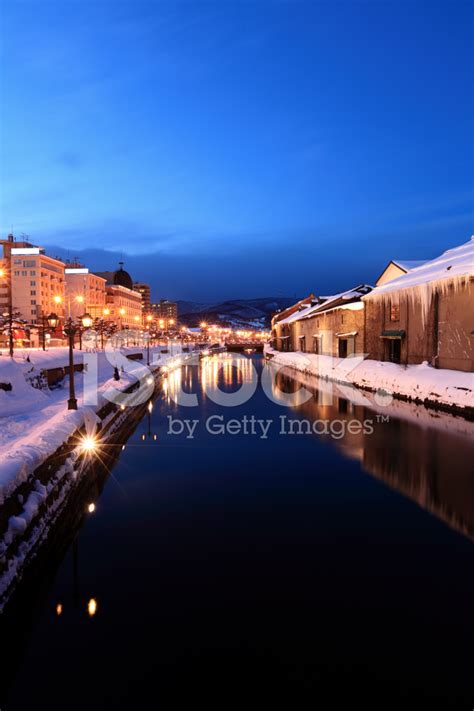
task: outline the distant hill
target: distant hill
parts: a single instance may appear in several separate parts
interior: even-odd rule
[[[296,297],[266,297],[266,298],[230,300],[216,303],[200,303],[188,301],[178,301],[179,322],[191,327],[196,327],[203,321],[218,323],[227,326],[260,328],[269,326],[273,314],[277,311],[282,310],[295,303],[299,299]]]

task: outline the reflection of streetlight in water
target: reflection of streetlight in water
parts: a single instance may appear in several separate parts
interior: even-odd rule
[[[96,598],[90,597],[84,606],[84,599],[81,603],[80,597],[79,584],[79,567],[78,544],[78,538],[75,538],[72,545],[73,584],[72,586],[73,592],[73,603],[69,609],[79,610],[82,616],[85,612],[88,617],[94,617],[98,611],[98,603]],[[55,606],[55,613],[58,618],[62,616],[68,606],[62,601],[58,601]]]
[[[147,409],[147,431],[146,433],[142,433],[141,437],[142,441],[145,441],[147,437],[151,438],[155,441],[157,440],[157,436],[156,434],[152,434],[151,429],[151,415],[153,408],[153,404],[151,400],[148,404]]]

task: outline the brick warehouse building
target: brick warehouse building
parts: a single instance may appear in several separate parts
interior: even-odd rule
[[[366,305],[366,341],[369,358],[405,364],[418,364],[426,361],[437,368],[445,368],[474,372],[474,236],[468,242],[444,252],[438,257],[376,288],[362,299]]]

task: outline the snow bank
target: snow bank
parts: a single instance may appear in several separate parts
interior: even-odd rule
[[[49,403],[48,394],[35,388],[27,381],[26,376],[33,371],[32,365],[26,362],[19,363],[8,359],[8,361],[1,363],[0,372],[0,382],[11,386],[11,391],[0,389],[0,418],[7,416],[20,414],[37,407],[43,407]]]
[[[272,356],[272,361],[278,365],[291,367],[307,374],[374,390],[379,390],[416,400],[427,400],[432,403],[459,408],[474,408],[474,374],[446,369],[436,369],[425,363],[419,365],[401,366],[393,363],[368,360],[358,357],[342,359],[328,356],[297,352],[283,353],[266,346],[264,352]]]

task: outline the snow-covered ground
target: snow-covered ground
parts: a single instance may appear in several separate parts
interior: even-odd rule
[[[265,352],[272,357],[272,362],[278,365],[291,367],[304,373],[315,376],[374,390],[379,390],[416,400],[427,401],[440,405],[461,408],[474,408],[474,373],[434,368],[425,363],[418,365],[401,366],[393,363],[368,360],[358,357],[342,359],[328,356],[297,352],[282,353],[266,345]]]
[[[81,426],[89,419],[95,417],[94,412],[106,402],[102,393],[110,387],[123,391],[143,374],[143,366],[146,361],[146,349],[139,347],[121,348],[122,357],[118,352],[109,354],[109,360],[103,352],[94,353],[74,350],[74,363],[81,363],[88,359],[97,357],[97,374],[98,396],[96,405],[84,405],[83,373],[75,373],[76,395],[78,402],[78,411],[68,411],[67,402],[69,395],[69,377],[65,377],[60,386],[52,390],[41,390],[31,386],[30,379],[40,375],[42,369],[68,366],[68,348],[53,348],[47,351],[37,350],[19,351],[13,360],[4,355],[0,357],[0,383],[12,384],[11,392],[0,389],[0,505],[29,474],[44,461]],[[172,353],[163,354],[159,347],[150,349],[151,368],[179,366],[181,359],[179,347],[175,347]],[[122,371],[121,366],[125,353],[143,353],[143,361],[126,361],[126,372]],[[120,381],[114,381],[114,363],[119,367]]]

